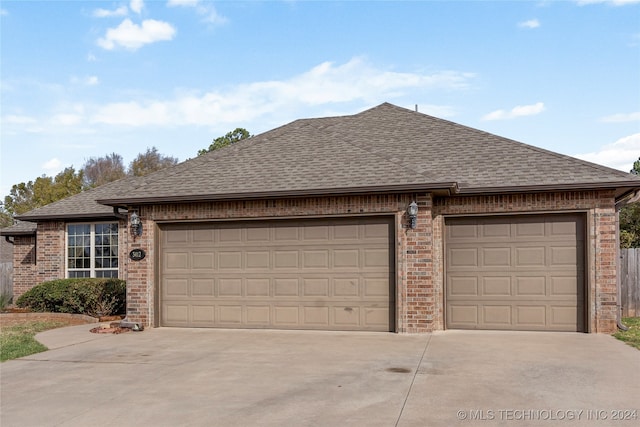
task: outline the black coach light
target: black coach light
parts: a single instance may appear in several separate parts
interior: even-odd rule
[[[415,229],[417,225],[417,219],[418,207],[417,203],[414,201],[408,206],[407,211],[407,213],[410,219],[410,227],[411,229]]]
[[[131,230],[134,236],[141,236],[142,234],[142,223],[140,218],[137,214],[136,212],[133,212],[130,217],[130,224]]]

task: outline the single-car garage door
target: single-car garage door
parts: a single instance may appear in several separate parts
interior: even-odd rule
[[[448,328],[467,329],[540,330],[547,331],[584,331],[585,220],[582,214],[555,214],[550,215],[522,215],[487,217],[447,218],[446,223],[446,323]]]
[[[362,217],[319,220],[287,220],[173,224],[161,224],[160,271],[160,322],[161,326],[346,330],[393,331],[394,305],[392,247],[392,219]]]

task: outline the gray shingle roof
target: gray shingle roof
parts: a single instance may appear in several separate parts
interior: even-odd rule
[[[47,220],[59,218],[84,219],[115,218],[113,211],[113,207],[97,203],[98,198],[112,197],[117,194],[120,194],[123,189],[130,188],[133,182],[142,178],[128,177],[80,193],[17,216],[16,218],[25,221]]]
[[[36,223],[25,221],[20,221],[15,224],[11,226],[5,227],[0,229],[0,235],[5,236],[32,235],[36,234],[37,225]]]
[[[147,181],[135,183],[135,187],[118,193],[116,197],[104,198],[103,202],[111,204],[141,203],[284,195],[324,194],[411,188],[416,189],[459,188],[460,193],[522,191],[549,189],[606,188],[640,187],[640,178],[623,172],[555,153],[389,104],[385,103],[379,106],[351,116],[298,120],[276,129],[152,175]]]
[[[233,199],[246,198],[402,191],[439,190],[462,194],[606,188],[617,189],[619,195],[640,186],[640,177],[545,150],[427,115],[385,103],[360,113],[348,116],[297,120],[289,124],[141,178],[127,178],[69,198],[30,212],[20,218],[31,219],[91,215],[113,215],[111,208],[97,203],[118,206],[143,203]]]

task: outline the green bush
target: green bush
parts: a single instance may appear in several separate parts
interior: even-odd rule
[[[36,312],[49,312],[83,314],[97,317],[115,314],[121,314],[125,312],[126,292],[126,282],[118,279],[108,278],[75,278],[73,279],[62,279],[45,282],[34,287],[19,297],[15,304],[19,307],[28,308]]]

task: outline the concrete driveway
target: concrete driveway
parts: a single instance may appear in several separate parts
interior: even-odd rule
[[[182,329],[162,328],[118,335],[89,334],[87,325],[48,331],[37,336],[52,350],[1,364],[1,427],[24,426],[389,426],[553,425],[634,426],[640,423],[640,352],[608,336],[564,333],[446,331],[425,335],[366,333]]]

